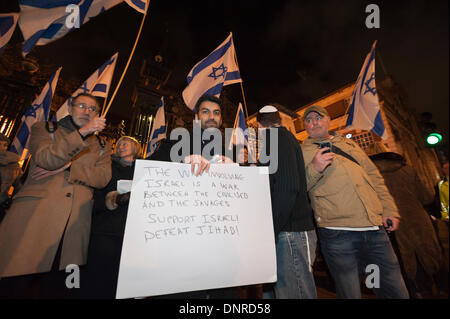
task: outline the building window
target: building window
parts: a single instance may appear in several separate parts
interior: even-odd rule
[[[345,115],[348,105],[346,100],[340,100],[330,105],[326,106],[326,109],[329,115],[332,120],[340,117],[344,115]]]
[[[356,133],[358,134],[353,134],[352,138],[361,148],[365,150],[369,145],[374,144],[374,137],[372,132],[370,132],[364,131],[366,132]]]

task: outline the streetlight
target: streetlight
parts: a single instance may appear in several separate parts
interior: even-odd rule
[[[442,135],[434,132],[429,134],[426,139],[427,144],[431,146],[434,146],[438,144],[442,141]]]

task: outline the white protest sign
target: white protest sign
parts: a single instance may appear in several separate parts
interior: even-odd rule
[[[185,164],[143,160],[137,160],[135,170],[122,250],[116,298],[128,298],[170,294],[174,293],[263,283],[276,281],[276,259],[268,174],[260,174],[260,167],[244,167],[222,164],[211,165],[209,173],[203,173],[200,177],[191,176],[189,164]]]

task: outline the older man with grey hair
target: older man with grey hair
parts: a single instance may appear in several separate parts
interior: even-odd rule
[[[100,108],[97,98],[88,94],[81,94],[74,98],[69,108],[69,115],[57,122],[37,122],[32,126],[29,147],[31,155],[30,172],[23,186],[13,199],[12,205],[0,227],[0,286],[10,281],[6,277],[14,278],[18,276],[43,273],[48,273],[35,278],[42,278],[41,289],[50,286],[48,279],[62,273],[63,277],[54,282],[57,287],[55,291],[65,291],[65,272],[66,266],[71,264],[80,265],[86,264],[91,222],[91,213],[93,202],[93,189],[105,187],[111,178],[111,146],[94,133],[105,129],[105,120],[98,115]],[[19,287],[14,287],[5,293],[11,297]],[[59,298],[59,294],[46,296],[39,293],[38,298],[46,297]],[[16,291],[19,297],[30,297],[23,291]],[[5,290],[0,289],[0,297]]]

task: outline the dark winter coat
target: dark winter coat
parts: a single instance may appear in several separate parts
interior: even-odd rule
[[[272,209],[274,228],[276,239],[280,231],[293,232],[307,231],[314,229],[312,210],[308,200],[304,159],[300,144],[293,134],[288,131],[284,126],[277,128],[272,128],[270,134],[278,134],[278,148],[274,145],[270,145],[270,139],[267,135],[263,141],[264,145],[268,145],[266,153],[277,152],[278,156],[278,168],[274,173],[269,175],[271,194]],[[260,166],[269,166],[269,163],[263,164],[259,163]],[[265,130],[266,135],[270,130]]]
[[[111,180],[107,186],[103,189],[95,191],[94,198],[94,205],[92,221],[91,236],[89,244],[88,262],[84,272],[85,283],[83,297],[88,298],[106,298],[111,299],[115,298],[120,261],[123,240],[128,208],[128,204],[120,206],[113,210],[108,209],[107,204],[107,198],[117,190],[117,180],[132,180],[134,173],[134,163],[130,166],[124,166],[117,158],[113,158],[111,166],[112,176]]]
[[[433,200],[433,196],[422,184],[413,168],[405,164],[403,159],[400,155],[388,152],[374,155],[371,158],[378,168],[383,177],[388,188],[397,206],[402,219],[398,229],[395,233],[395,238],[397,242],[401,257],[407,277],[411,279],[415,279],[417,268],[417,259],[428,274],[431,275],[437,272],[440,266],[441,260],[441,253],[439,243],[434,230],[430,217],[422,206]]]

